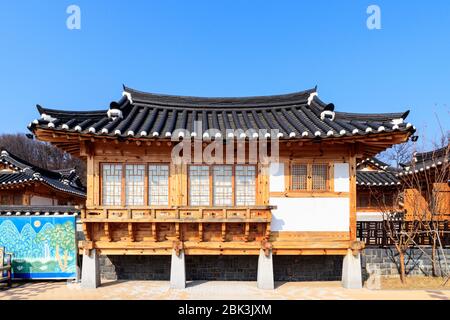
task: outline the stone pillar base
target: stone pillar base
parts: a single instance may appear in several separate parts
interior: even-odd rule
[[[81,279],[81,287],[87,289],[94,289],[100,286],[101,283],[100,278],[100,271],[99,266],[98,255],[95,249],[91,249],[89,255],[83,254],[82,272]]]
[[[175,250],[173,250],[171,259],[170,282],[170,289],[186,289],[186,282],[185,261],[185,257],[184,250],[180,250],[179,255],[177,255]]]
[[[265,255],[265,252],[262,248],[260,251],[258,263],[257,280],[257,286],[259,289],[270,290],[274,290],[274,277],[273,268],[272,251],[271,249],[268,256]]]
[[[349,289],[360,289],[363,287],[362,284],[361,258],[361,254],[359,251],[355,257],[351,249],[348,249],[347,254],[344,258],[343,262],[342,277],[342,287]]]

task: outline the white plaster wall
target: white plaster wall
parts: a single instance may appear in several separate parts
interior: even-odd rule
[[[47,198],[38,196],[32,196],[30,200],[30,204],[33,205],[38,206],[53,205],[53,201],[51,198]]]
[[[271,163],[270,166],[270,192],[284,192],[285,190],[285,184],[284,167],[284,163]]]
[[[350,192],[350,168],[348,163],[334,163],[334,191],[337,192]]]
[[[272,211],[272,223],[271,227],[272,231],[296,231],[300,232],[313,231],[349,231],[350,209],[349,198],[334,198],[270,198],[270,204],[278,207]]]
[[[357,221],[368,221],[366,222],[373,221],[383,221],[383,213],[381,212],[357,212]]]

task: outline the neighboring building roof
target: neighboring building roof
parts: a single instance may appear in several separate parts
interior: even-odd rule
[[[47,216],[64,216],[73,215],[77,216],[80,215],[81,211],[78,207],[58,206],[7,206],[0,206],[0,216],[42,216],[40,215]]]
[[[359,186],[366,186],[373,187],[378,186],[382,187],[399,185],[401,184],[395,174],[391,172],[377,171],[357,171],[357,180],[356,184]]]
[[[357,163],[357,168],[358,168],[364,165],[371,165],[379,169],[384,170],[394,171],[397,170],[386,163],[374,157],[370,158],[367,158]]]
[[[434,168],[438,167],[444,164],[449,162],[450,158],[450,144],[446,146],[432,151],[414,154],[412,162],[408,164],[401,164],[404,170],[397,175],[401,176],[407,174],[419,173]]]
[[[397,170],[384,162],[376,158],[367,158],[357,163],[357,180],[356,184],[359,186],[367,186],[372,187],[377,186],[381,187],[401,185],[399,180],[395,174]],[[375,170],[368,171],[361,169],[368,165],[372,166],[376,168]]]
[[[279,130],[278,138],[285,139],[295,138],[300,139],[327,138],[336,138],[352,136],[365,136],[379,133],[400,132],[412,133],[416,129],[410,124],[403,121],[409,112],[377,114],[360,114],[335,112],[332,104],[327,105],[320,100],[315,89],[289,94],[269,96],[229,98],[206,98],[168,95],[147,93],[124,87],[124,96],[120,101],[111,103],[109,110],[73,112],[49,109],[37,106],[42,119],[33,121],[28,128],[32,130],[39,128],[90,135],[144,138],[169,138],[175,134],[182,136],[176,129],[194,132],[194,121],[202,121],[202,134],[209,129],[217,129],[215,136],[228,137],[228,130],[236,130],[249,131],[250,134],[240,133],[238,138],[257,138],[257,130]]]
[[[22,159],[10,153],[6,149],[1,149],[0,158],[0,162],[8,166],[15,171],[11,172],[0,172],[0,189],[8,186],[22,184],[30,182],[39,182],[61,192],[67,193],[81,197],[86,197],[86,191],[76,173],[75,169],[56,171],[47,170],[33,165]]]

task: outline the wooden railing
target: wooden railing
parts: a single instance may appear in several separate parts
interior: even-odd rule
[[[235,221],[250,222],[271,222],[271,210],[275,208],[274,206],[250,206],[248,207],[191,207],[156,207],[152,208],[144,207],[135,207],[131,208],[117,207],[109,207],[89,208],[82,211],[82,218],[84,222],[111,222],[115,221],[126,222],[231,222]]]
[[[378,247],[394,246],[394,242],[389,235],[389,229],[385,221],[380,221],[378,222],[357,222],[357,236],[358,240],[363,241],[367,246]],[[420,245],[432,245],[432,234],[425,232],[428,230],[437,229],[442,243],[445,247],[450,247],[450,221],[438,221],[437,224],[437,228],[428,228],[424,226],[418,228],[419,232],[415,234],[414,242]],[[402,230],[412,230],[415,222],[411,221],[406,221],[400,222],[391,222],[391,225],[394,231],[398,232]],[[403,223],[403,226],[400,224]]]

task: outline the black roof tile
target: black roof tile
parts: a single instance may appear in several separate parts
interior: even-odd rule
[[[40,168],[12,154],[3,148],[0,154],[0,162],[10,167],[15,171],[11,172],[0,172],[0,188],[6,186],[20,184],[28,182],[40,182],[52,188],[62,192],[72,194],[81,197],[86,197],[86,191],[82,184],[80,179],[75,170],[76,169],[68,169],[53,171]]]
[[[210,129],[218,130],[223,138],[227,136],[227,129],[250,131],[246,137],[259,130],[279,130],[281,139],[297,138],[305,139],[365,135],[386,132],[402,131],[412,133],[415,128],[411,125],[403,122],[409,112],[378,114],[361,114],[334,112],[334,120],[321,116],[326,106],[316,95],[316,89],[312,89],[290,94],[254,97],[214,98],[189,97],[147,93],[124,87],[124,97],[117,102],[112,102],[110,108],[122,117],[108,116],[108,110],[77,112],[48,109],[38,106],[41,118],[30,123],[30,129],[42,128],[70,132],[77,132],[82,134],[158,138],[167,138],[173,135],[176,129],[186,129],[193,133],[194,121],[202,120],[203,131]]]

